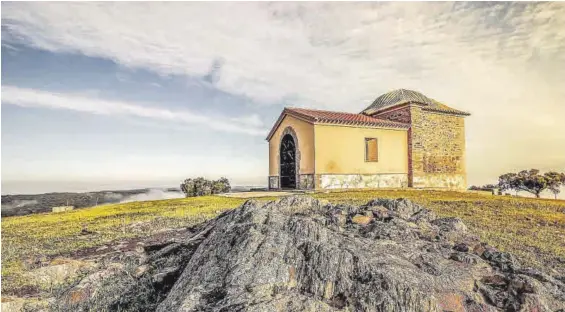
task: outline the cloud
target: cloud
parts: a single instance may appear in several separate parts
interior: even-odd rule
[[[182,198],[186,196],[180,191],[167,191],[159,189],[150,189],[145,193],[128,196],[120,201],[120,203],[134,202],[139,201],[148,201],[168,199]]]
[[[291,105],[341,110],[353,112],[360,111],[381,93],[398,88],[415,89],[459,109],[470,111],[473,115],[467,119],[469,182],[475,184],[475,176],[487,177],[487,173],[539,163],[565,168],[565,153],[565,124],[557,117],[565,115],[565,19],[565,4],[557,2],[431,2],[293,3],[289,2],[215,3],[146,2],[142,3],[52,2],[7,2],[2,4],[3,41],[22,44],[57,53],[76,53],[113,60],[121,66],[147,69],[162,75],[181,75],[202,77],[218,89],[263,104],[279,104],[283,100]],[[254,129],[261,121],[236,117],[228,122],[237,129],[250,121]]]
[[[512,68],[512,75],[522,76],[527,71],[535,70],[527,66],[533,57],[565,62],[565,5],[558,3],[503,3],[490,5],[467,3],[90,3],[3,3],[3,25],[9,34],[8,39],[23,41],[35,47],[56,52],[71,52],[111,59],[124,66],[145,68],[163,74],[184,74],[216,79],[215,84],[224,91],[245,96],[260,102],[275,102],[292,95],[302,104],[334,107],[348,105],[357,110],[384,90],[403,86],[432,91],[441,90],[437,83],[453,79],[461,83],[488,73],[491,79],[505,79],[508,84],[517,80],[504,74]],[[486,83],[472,82],[471,86],[484,88]],[[450,93],[444,91],[431,93],[441,95]],[[221,77],[216,75],[221,66]]]
[[[26,107],[44,107],[54,109],[64,109],[102,115],[127,116],[140,117],[146,119],[173,122],[180,124],[194,124],[215,130],[263,136],[267,130],[261,128],[262,124],[258,116],[254,115],[246,116],[225,118],[217,116],[206,116],[187,111],[174,111],[162,108],[116,101],[111,101],[90,97],[73,94],[57,93],[39,90],[15,87],[16,86],[2,86],[2,104],[11,104]]]

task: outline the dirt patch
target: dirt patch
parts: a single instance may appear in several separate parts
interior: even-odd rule
[[[39,295],[40,294],[40,290],[38,286],[32,285],[24,285],[24,286],[13,288],[3,292],[3,295],[2,300],[4,300],[4,295],[12,296],[17,298],[26,297],[34,297]],[[6,299],[9,301],[14,301],[14,299],[8,298]],[[1,301],[4,302],[6,301]]]
[[[95,259],[102,258],[111,254],[121,254],[129,252],[136,252],[140,245],[150,245],[177,239],[179,239],[188,235],[192,234],[191,228],[183,227],[169,230],[142,237],[127,239],[116,240],[103,245],[86,248],[74,251],[70,253],[60,255],[68,258],[84,260],[89,259]]]
[[[299,193],[295,191],[288,192],[284,191],[253,191],[251,192],[240,192],[234,193],[218,194],[218,196],[230,197],[235,198],[249,198],[270,197],[276,197],[287,196]]]

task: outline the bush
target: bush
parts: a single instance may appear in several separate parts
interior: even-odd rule
[[[186,179],[180,186],[181,190],[185,195],[187,197],[204,196],[214,194],[225,193],[230,191],[231,187],[228,178],[223,177],[218,180],[208,180],[202,177],[200,177],[193,179]]]
[[[492,184],[485,184],[487,185],[479,186],[474,186],[474,185],[468,188],[468,190],[481,191],[491,191],[499,186]]]

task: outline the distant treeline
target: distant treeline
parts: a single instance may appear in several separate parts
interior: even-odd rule
[[[118,203],[131,196],[147,193],[151,190],[147,189],[124,190],[110,191],[104,191],[80,193],[69,193],[71,192],[22,195],[1,195],[1,216],[3,217],[27,215],[37,213],[51,212],[53,207],[62,206],[73,206],[76,208],[81,208],[90,207],[102,204],[114,203]],[[179,188],[170,188],[162,191],[169,192],[179,192]]]
[[[499,176],[498,184],[488,184],[484,186],[473,186],[469,187],[469,190],[489,190],[498,189],[501,191],[514,190],[518,196],[518,192],[524,191],[532,194],[539,198],[541,193],[547,190],[554,194],[554,198],[557,199],[557,195],[561,192],[561,188],[565,186],[565,173],[554,171],[549,171],[542,174],[539,169],[532,169],[528,170],[522,170],[516,173],[506,173]]]

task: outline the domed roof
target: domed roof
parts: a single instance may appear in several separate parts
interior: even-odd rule
[[[433,99],[426,96],[420,92],[406,89],[397,89],[379,96],[371,105],[361,112],[362,114],[371,115],[377,112],[385,109],[391,107],[403,104],[413,103],[416,104],[420,104],[424,106],[426,110],[438,111],[462,115],[469,115],[468,113],[453,109]]]

